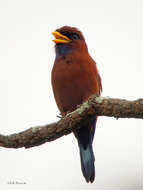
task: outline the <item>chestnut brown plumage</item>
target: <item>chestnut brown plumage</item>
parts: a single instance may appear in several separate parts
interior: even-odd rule
[[[88,52],[88,49],[84,38],[81,32],[77,28],[65,26],[58,29],[53,33],[54,37],[56,55],[55,61],[52,72],[52,85],[55,98],[58,107],[62,115],[64,115],[68,112],[70,112],[76,109],[78,104],[79,105],[85,101],[93,94],[100,94],[102,89],[101,79],[97,69],[95,61],[91,57]],[[83,174],[87,182],[93,182],[95,177],[94,158],[93,150],[92,145],[97,117],[95,116],[91,122],[91,123],[85,125],[80,127],[80,129],[75,130],[74,133],[78,141],[80,151],[81,167]]]

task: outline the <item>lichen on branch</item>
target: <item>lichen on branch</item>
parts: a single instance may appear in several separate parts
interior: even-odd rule
[[[61,137],[70,133],[75,129],[80,127],[83,123],[88,122],[96,115],[97,116],[105,116],[119,118],[134,118],[143,119],[143,99],[139,99],[134,101],[130,101],[122,99],[118,99],[106,97],[98,97],[95,95],[93,95],[85,102],[74,111],[61,118],[58,122],[42,126],[32,127],[24,131],[17,133],[9,135],[4,135],[0,134],[0,145],[1,147],[10,148],[21,148],[23,147],[28,148],[40,145],[44,143],[49,142]]]

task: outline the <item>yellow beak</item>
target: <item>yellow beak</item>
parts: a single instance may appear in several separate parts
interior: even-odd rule
[[[72,41],[72,40],[67,37],[68,36],[63,35],[59,32],[52,32],[52,33],[55,38],[54,40],[51,40],[57,44],[60,43],[68,43]]]

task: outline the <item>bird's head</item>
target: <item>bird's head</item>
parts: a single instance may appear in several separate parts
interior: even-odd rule
[[[61,54],[67,54],[73,51],[73,50],[78,51],[85,51],[83,50],[87,51],[87,48],[84,37],[82,34],[77,28],[68,26],[63,26],[63,27],[56,29],[56,31],[52,33],[55,38],[53,41],[54,42],[55,42],[56,53]]]

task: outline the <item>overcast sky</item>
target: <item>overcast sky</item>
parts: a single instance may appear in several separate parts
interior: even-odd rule
[[[102,96],[107,96],[132,100],[143,97],[143,0],[99,0],[87,0],[89,1],[75,0],[70,1],[64,0],[11,0],[0,0],[0,134],[9,134],[19,132],[32,126],[41,125],[59,120],[56,116],[60,113],[56,106],[53,95],[51,85],[51,71],[54,61],[55,55],[51,32],[57,28],[66,25],[77,27],[83,32],[91,55],[96,62],[102,78],[103,88]],[[18,189],[27,190],[32,189],[37,190],[41,189],[46,190],[76,190],[74,189],[83,190],[139,190],[143,189],[143,121],[135,119],[117,119],[106,117],[100,117],[98,121],[97,126],[94,143],[93,145],[96,159],[96,181],[92,184],[87,184],[84,179],[81,172],[78,146],[76,140],[72,134],[61,138],[53,142],[29,149],[10,149],[0,148],[0,189],[6,190],[13,189]],[[15,181],[25,182],[25,185],[11,185],[7,183]]]

